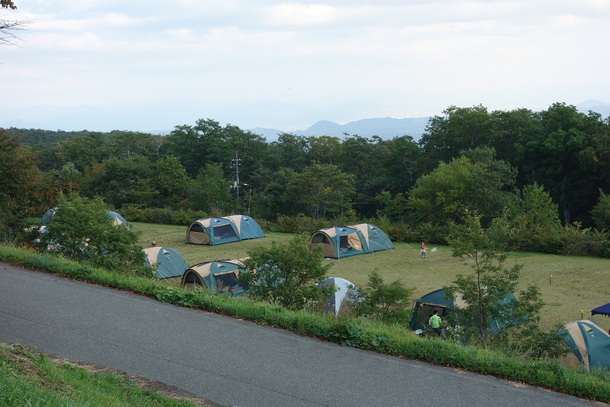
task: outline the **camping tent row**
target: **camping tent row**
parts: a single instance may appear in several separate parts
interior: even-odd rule
[[[181,286],[189,288],[199,287],[208,289],[211,291],[218,291],[227,292],[232,296],[238,295],[243,293],[243,289],[238,283],[238,276],[240,272],[247,272],[241,260],[211,261],[200,263],[189,267],[177,250],[167,247],[151,247],[144,249],[146,256],[144,265],[152,268],[155,277],[162,279],[181,277]]]
[[[188,227],[186,235],[186,243],[206,245],[217,245],[227,243],[235,242],[248,239],[263,238],[264,234],[258,223],[250,217],[242,215],[235,215],[219,218],[215,217],[197,220]]]
[[[187,288],[200,288],[205,287],[212,291],[219,291],[234,296],[244,293],[243,287],[239,284],[238,279],[240,273],[247,272],[242,260],[237,260],[211,261],[196,264],[187,269],[184,273],[181,282],[181,286]]]
[[[323,249],[324,257],[336,259],[356,255],[376,252],[377,251],[395,249],[389,238],[382,230],[375,226],[370,224],[360,224],[349,226],[337,226],[319,230],[313,233],[310,238],[310,248],[321,246]]]

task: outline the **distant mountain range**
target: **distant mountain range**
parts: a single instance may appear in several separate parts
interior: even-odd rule
[[[305,130],[299,130],[286,132],[278,129],[270,128],[258,128],[248,129],[252,132],[263,136],[269,141],[277,140],[278,136],[283,133],[288,133],[303,136],[322,136],[341,137],[346,134],[351,135],[356,135],[369,138],[375,136],[386,139],[407,135],[413,137],[416,141],[421,137],[429,120],[429,117],[420,117],[418,118],[375,118],[365,119],[349,122],[342,125],[331,121],[323,120],[317,122]]]
[[[590,111],[596,112],[602,115],[603,118],[606,118],[610,116],[610,103],[608,103],[596,100],[589,100],[579,104],[575,106],[580,112],[587,113]]]
[[[375,136],[385,139],[390,139],[401,136],[408,135],[412,137],[417,141],[423,134],[430,118],[431,117],[420,117],[418,118],[375,118],[365,119],[349,122],[342,125],[331,121],[323,120],[317,122],[305,130],[285,131],[273,128],[254,128],[249,130],[254,133],[265,137],[267,141],[275,141],[281,133],[286,133],[310,137],[313,136],[321,136],[342,137],[346,134],[351,135],[356,135],[369,138]],[[580,112],[587,113],[591,111],[601,114],[603,118],[610,117],[610,103],[594,100],[588,100],[575,106]]]

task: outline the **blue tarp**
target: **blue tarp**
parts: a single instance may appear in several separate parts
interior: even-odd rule
[[[591,311],[591,314],[594,315],[598,314],[603,315],[610,317],[610,303],[609,303],[602,306],[596,308]]]

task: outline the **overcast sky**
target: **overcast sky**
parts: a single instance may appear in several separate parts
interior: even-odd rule
[[[177,126],[208,118],[243,128],[272,127],[287,131],[307,128],[320,119],[343,123],[364,118],[385,117],[401,118],[437,115],[450,106],[468,107],[481,104],[491,110],[507,110],[524,107],[539,111],[558,101],[576,105],[592,98],[610,103],[610,0],[411,0],[341,0],[335,1],[209,0],[15,0],[17,11],[0,10],[0,18],[28,21],[27,30],[14,33],[20,37],[15,46],[0,45],[0,126],[33,127],[48,129],[106,131],[115,129],[141,131],[170,130]]]

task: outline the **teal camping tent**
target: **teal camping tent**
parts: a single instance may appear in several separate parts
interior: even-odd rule
[[[424,326],[426,325],[431,314],[435,309],[442,318],[446,317],[455,308],[464,308],[466,304],[459,295],[454,299],[446,299],[446,291],[443,289],[439,289],[425,295],[415,301],[412,318],[409,324],[409,328],[419,333]],[[489,327],[492,333],[496,335],[509,324],[506,320],[489,320]],[[514,294],[510,293],[504,298],[504,303],[509,303],[515,299]]]
[[[181,256],[175,249],[166,247],[152,247],[144,249],[146,256],[144,263],[144,265],[152,268],[157,278],[163,279],[181,276],[188,269],[188,265]]]
[[[390,250],[395,248],[388,236],[379,228],[373,225],[369,224],[358,224],[358,225],[351,226],[359,230],[360,230],[369,248],[369,252],[373,252],[385,250]]]
[[[206,288],[211,291],[217,291],[227,293],[231,296],[243,294],[243,287],[239,284],[238,277],[241,272],[247,272],[241,260],[226,260],[222,261],[212,261],[200,263],[192,266],[186,270],[182,277],[181,286],[187,288]]]
[[[233,215],[225,217],[230,220],[235,224],[238,234],[240,240],[244,240],[251,239],[261,238],[265,237],[264,232],[255,220],[248,216],[242,215]]]
[[[337,259],[361,254],[372,253],[376,251],[393,249],[394,247],[390,240],[384,232],[375,226],[367,224],[361,224],[352,226],[337,226],[316,231],[311,235],[309,240],[310,248],[322,246],[324,257],[328,258]]]
[[[264,237],[264,233],[258,224],[250,217],[242,215],[234,215],[232,216],[222,217],[218,218],[216,217],[196,220],[188,227],[186,235],[186,243],[200,244],[205,245],[216,245],[234,242],[249,239],[260,238]]]
[[[563,360],[564,364],[571,365],[580,364],[584,365],[587,369],[592,369],[599,368],[610,369],[610,335],[593,321],[589,320],[580,320],[570,322],[562,329],[557,333],[572,352]]]

